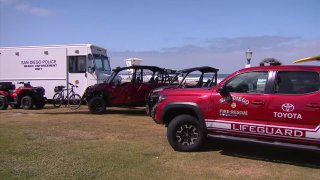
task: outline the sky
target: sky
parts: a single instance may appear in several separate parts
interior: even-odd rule
[[[246,63],[245,53],[249,47],[253,54],[251,62],[254,67],[265,58],[276,58],[284,64],[291,64],[294,60],[306,57],[320,55],[320,0],[314,0],[112,0],[70,0],[64,1],[42,0],[0,0],[0,47],[46,45],[75,44],[92,44],[107,48],[112,67],[125,66],[125,59],[134,57],[143,59],[143,64],[175,69],[180,69],[198,66],[212,66],[220,69],[219,73],[230,73],[244,67]],[[318,61],[304,64],[319,65]]]

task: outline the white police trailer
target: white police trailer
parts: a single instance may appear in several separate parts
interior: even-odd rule
[[[91,85],[105,81],[111,74],[110,62],[107,55],[107,50],[103,48],[90,44],[76,44],[74,45],[59,45],[37,46],[15,47],[0,47],[0,82],[13,82],[17,87],[21,86],[16,82],[30,82],[32,86],[41,86],[45,88],[45,97],[48,99],[52,99],[54,95],[54,87],[62,85],[70,88],[69,82],[80,87],[75,89],[75,92],[83,96],[86,88]]]

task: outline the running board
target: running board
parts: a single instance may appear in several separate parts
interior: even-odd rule
[[[287,143],[276,141],[266,141],[255,139],[239,137],[223,135],[209,134],[208,133],[208,137],[212,137],[212,138],[228,140],[240,141],[256,143],[260,144],[269,145],[286,147],[290,148],[301,149],[306,149],[316,151],[320,151],[320,146],[312,145],[303,145],[297,144]]]

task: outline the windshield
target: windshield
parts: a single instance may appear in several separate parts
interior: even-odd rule
[[[101,55],[94,55],[95,70],[102,71],[111,71],[110,64],[108,58],[108,57]]]
[[[118,72],[114,71],[113,71],[109,78],[107,79],[107,83],[111,83],[116,76],[117,76]]]
[[[178,87],[209,87],[214,86],[217,84],[217,80],[216,79],[217,73],[215,72],[202,72],[198,70],[196,70],[191,72],[177,73],[170,83],[172,85],[178,85]]]

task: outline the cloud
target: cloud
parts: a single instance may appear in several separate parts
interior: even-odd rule
[[[247,37],[227,38],[222,38],[210,40],[207,40],[206,43],[213,49],[229,51],[230,50],[240,50],[246,48],[253,47],[256,49],[271,49],[277,47],[285,46],[285,45],[289,44],[289,45],[293,43],[301,40],[301,38],[297,37],[292,37],[272,36],[261,36],[257,37]]]
[[[29,13],[38,16],[50,16],[54,14],[55,13],[51,10],[46,8],[34,6],[29,3],[25,1],[19,0],[0,0],[0,3],[4,5],[10,6],[19,11]]]
[[[261,60],[265,58],[275,58],[280,60],[284,64],[291,64],[294,60],[310,56],[320,55],[320,39],[304,39],[299,37],[265,36],[258,36],[256,37],[248,37],[226,38],[213,39],[207,40],[201,45],[188,45],[177,47],[164,48],[158,51],[136,51],[114,52],[110,51],[111,63],[113,67],[120,66],[125,66],[124,59],[132,57],[135,57],[144,59],[143,64],[151,65],[155,65],[167,68],[176,69],[180,69],[198,66],[204,66],[206,65],[215,67],[220,69],[220,73],[230,73],[235,71],[244,67],[246,63],[245,52],[249,47],[253,52],[252,65],[258,65]],[[320,65],[316,62],[313,62],[312,65]]]
[[[163,51],[176,52],[199,51],[222,52],[239,51],[243,51],[243,49],[252,48],[256,50],[266,50],[270,49],[286,47],[287,46],[291,46],[296,43],[300,43],[303,39],[299,37],[293,37],[271,36],[259,36],[257,37],[246,37],[226,38],[222,38],[208,39],[197,45],[187,45],[179,47],[164,48]]]
[[[0,3],[3,4],[10,4],[14,1],[12,0],[0,0]]]

